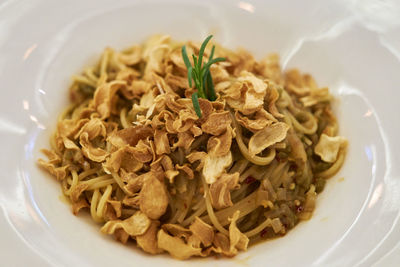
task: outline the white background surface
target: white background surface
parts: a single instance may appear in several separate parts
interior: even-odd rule
[[[106,1],[7,1],[0,3],[0,135],[1,152],[0,197],[2,212],[0,216],[0,257],[5,266],[107,266],[111,265],[126,266],[138,265],[185,266],[188,262],[178,262],[166,256],[148,256],[133,247],[126,247],[99,233],[99,227],[85,216],[73,217],[68,206],[59,200],[60,190],[57,183],[37,168],[34,162],[40,156],[39,149],[48,146],[48,138],[55,126],[56,117],[67,104],[67,89],[70,82],[69,77],[94,61],[106,46],[122,48],[141,42],[154,33],[169,33],[173,38],[201,40],[209,33],[214,33],[217,41],[231,48],[241,46],[247,48],[259,58],[270,52],[279,52],[284,68],[297,67],[314,75],[320,86],[329,86],[337,99],[335,106],[342,134],[348,138],[350,143],[348,156],[341,172],[329,181],[325,190],[319,197],[315,214],[310,221],[300,224],[285,237],[258,245],[232,259],[200,259],[189,262],[193,265],[231,266],[296,266],[395,266],[400,259],[400,225],[398,221],[400,205],[399,169],[400,147],[399,105],[400,91],[400,6],[398,1],[321,1],[315,0],[295,1]]]

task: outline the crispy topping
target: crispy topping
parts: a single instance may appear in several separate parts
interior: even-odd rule
[[[338,136],[332,137],[325,134],[322,134],[317,144],[314,149],[315,153],[320,156],[323,161],[332,163],[336,161],[337,159],[338,153],[340,148],[346,145],[346,139],[340,136]]]
[[[214,232],[213,227],[207,224],[197,217],[196,216],[195,220],[191,226],[189,228],[191,232],[192,230],[193,235],[197,237],[202,244],[206,247],[210,246],[211,245],[214,238]]]
[[[290,127],[285,123],[277,122],[257,132],[250,138],[249,143],[249,151],[250,155],[255,155],[261,152],[265,149],[285,139],[288,131]]]
[[[217,180],[225,170],[232,162],[232,156],[231,152],[229,152],[225,155],[221,156],[217,156],[212,153],[206,154],[204,161],[203,171],[202,172],[208,184],[212,184],[217,181]]]
[[[238,250],[247,250],[249,239],[242,233],[240,231],[237,227],[236,223],[239,217],[240,213],[241,212],[237,211],[233,214],[229,228],[230,249],[230,253],[235,254],[236,254]]]
[[[201,255],[201,248],[196,248],[188,244],[186,244],[183,240],[178,237],[171,236],[167,234],[164,230],[160,229],[157,235],[158,242],[158,246],[159,248],[167,251],[174,257],[178,259],[183,260],[188,258],[192,256]]]
[[[210,186],[210,191],[213,208],[214,207],[217,209],[225,208],[233,205],[232,201],[231,200],[231,190],[236,189],[237,189],[241,186],[238,184],[239,178],[239,173],[235,172],[237,173],[229,174],[222,174],[220,178],[214,183]]]
[[[157,219],[162,216],[165,212],[168,205],[168,199],[166,191],[165,185],[157,179],[155,172],[149,172],[143,179],[143,184],[142,188],[140,192],[140,210],[147,215],[150,219]]]
[[[140,235],[137,236],[136,239],[138,246],[142,248],[145,252],[147,252],[151,254],[158,254],[162,252],[162,249],[158,247],[157,240],[157,235],[158,227],[160,223],[157,221],[152,221],[151,225],[150,226],[144,234]]]
[[[74,215],[83,209],[87,210],[95,222],[103,224],[101,231],[125,244],[132,239],[142,251],[152,254],[166,252],[179,259],[186,259],[195,256],[205,257],[217,254],[231,257],[247,249],[249,242],[261,237],[271,238],[283,235],[300,221],[310,218],[315,207],[316,195],[322,191],[325,179],[335,174],[343,163],[348,142],[338,135],[338,125],[330,104],[332,98],[327,87],[319,88],[312,77],[296,70],[280,71],[279,56],[272,54],[259,61],[243,49],[233,51],[211,42],[211,35],[202,43],[193,42],[179,43],[164,35],[157,35],[147,40],[143,45],[133,46],[121,52],[106,47],[98,63],[76,76],[70,90],[71,105],[58,118],[56,133],[51,138],[51,150],[42,150],[49,160],[38,159],[38,165],[60,181],[63,194],[70,199]]]
[[[231,123],[231,118],[228,111],[224,111],[224,112],[215,113],[211,113],[207,118],[205,122],[202,125],[201,129],[206,133],[214,135],[219,135],[226,131],[228,127]]]
[[[124,220],[119,220],[109,221],[101,228],[101,232],[104,233],[109,234],[113,234],[116,230],[121,229],[122,229],[131,236],[135,236],[144,234],[150,226],[151,222],[147,216],[143,213],[140,211],[138,211],[130,217]]]
[[[263,106],[268,84],[263,81],[255,76],[251,72],[243,71],[238,78],[235,83],[224,91],[225,97],[228,105],[246,115],[251,114],[261,109]]]

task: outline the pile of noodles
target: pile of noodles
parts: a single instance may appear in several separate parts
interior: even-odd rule
[[[326,180],[338,171],[344,160],[347,142],[343,137],[337,136],[338,126],[330,105],[332,98],[327,88],[319,88],[311,76],[295,70],[281,73],[277,55],[273,54],[258,62],[245,50],[231,51],[216,44],[216,57],[225,57],[226,61],[212,65],[211,70],[218,99],[212,102],[199,98],[202,118],[197,117],[190,97],[195,90],[188,85],[187,70],[181,56],[182,43],[173,42],[168,36],[154,36],[143,44],[120,52],[107,47],[96,66],[87,69],[75,78],[70,90],[71,105],[60,116],[55,134],[51,139],[51,150],[42,150],[49,160],[38,160],[39,165],[54,175],[61,184],[63,193],[70,199],[74,215],[81,210],[88,210],[93,220],[102,224],[101,232],[112,235],[123,244],[132,239],[142,250],[152,254],[167,252],[179,259],[216,254],[232,256],[258,240],[282,236],[301,220],[310,218],[315,206],[316,194],[322,191]],[[187,42],[188,54],[199,53],[199,43]],[[205,59],[211,51],[206,48]]]

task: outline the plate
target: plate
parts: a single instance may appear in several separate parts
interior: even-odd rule
[[[216,41],[231,48],[244,47],[260,58],[270,52],[279,52],[284,69],[296,67],[313,75],[320,86],[328,86],[336,97],[335,110],[340,126],[340,133],[349,139],[349,150],[345,164],[339,173],[328,181],[326,188],[318,198],[316,210],[311,220],[301,223],[282,238],[259,244],[231,259],[194,259],[189,262],[194,266],[206,264],[222,266],[306,266],[394,266],[400,259],[400,227],[399,218],[400,202],[399,167],[396,163],[400,157],[399,90],[400,74],[400,3],[394,0],[332,1],[322,3],[317,0],[295,1],[206,1],[170,0],[166,1],[98,0],[54,2],[49,0],[29,1],[2,1],[0,8],[0,140],[2,151],[1,163],[0,198],[3,212],[0,217],[1,251],[2,262],[16,266],[106,266],[113,265],[124,266],[141,265],[186,266],[188,262],[179,262],[165,255],[149,256],[132,246],[124,246],[99,233],[99,227],[86,216],[73,216],[68,206],[60,200],[59,184],[38,168],[35,163],[40,154],[40,148],[48,146],[49,136],[54,130],[57,115],[67,104],[67,91],[71,75],[92,64],[106,45],[120,49],[139,42],[156,33],[167,33],[176,39],[202,40],[208,33],[214,33]]]

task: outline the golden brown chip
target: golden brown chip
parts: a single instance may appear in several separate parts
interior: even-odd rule
[[[231,119],[230,115],[228,111],[224,111],[224,112],[215,113],[211,113],[208,117],[206,121],[203,123],[201,128],[203,132],[208,133],[214,135],[219,135],[226,131],[229,125],[230,127],[231,123]]]
[[[276,143],[280,142],[286,138],[287,132],[289,130],[289,126],[285,123],[277,122],[257,132],[250,138],[249,143],[249,152],[251,155],[255,155],[261,152],[265,149]]]
[[[215,183],[211,184],[210,189],[210,194],[212,202],[213,207],[217,209],[225,208],[233,205],[231,198],[231,190],[240,188],[239,181],[239,173],[235,172],[237,173],[229,174],[225,173],[221,175],[221,176]]]
[[[115,220],[106,222],[106,224],[101,228],[101,232],[103,233],[110,234],[114,234],[114,232],[118,229],[122,229],[131,236],[136,236],[144,234],[150,226],[151,225],[151,221],[143,212],[139,211],[138,211],[130,217],[124,220]]]
[[[166,154],[170,153],[170,147],[168,138],[167,133],[165,130],[155,130],[154,137],[155,146],[157,155]]]
[[[229,227],[230,250],[231,253],[236,254],[238,250],[247,250],[249,239],[242,233],[240,231],[237,227],[236,222],[238,220],[240,213],[240,211],[236,211],[233,216]]]
[[[89,206],[89,205],[85,199],[84,198],[80,198],[77,202],[72,202],[72,211],[74,215],[77,215],[81,209],[86,208],[90,207]]]
[[[228,105],[246,115],[252,114],[263,107],[265,97],[268,85],[262,80],[256,77],[251,72],[243,71],[240,75],[235,83],[230,87],[224,91]]]
[[[315,153],[320,156],[323,161],[331,163],[335,162],[337,158],[339,150],[342,147],[346,144],[346,139],[340,136],[331,137],[325,134],[322,134],[317,144],[314,149]]]
[[[201,248],[195,248],[187,244],[185,244],[183,240],[177,237],[175,237],[168,235],[165,231],[161,229],[158,233],[157,236],[158,243],[158,247],[166,251],[167,251],[174,257],[181,260],[184,260],[193,256],[200,255],[201,255]]]
[[[278,54],[273,53],[268,55],[259,62],[256,67],[257,70],[262,76],[271,80],[278,84],[282,84],[282,75],[280,66],[279,62],[279,58]]]
[[[118,57],[122,62],[123,63],[127,65],[134,65],[140,62],[141,58],[142,50],[141,46],[138,46],[136,45],[128,49],[123,52],[117,54]]]
[[[64,166],[60,167],[56,167],[56,166],[45,161],[41,159],[38,160],[38,165],[47,171],[52,175],[56,177],[59,181],[63,180],[66,176],[67,175],[67,171],[69,167],[69,165]]]
[[[93,106],[101,116],[101,119],[105,119],[109,117],[111,113],[112,108],[112,104],[114,100],[114,98],[118,90],[123,87],[127,85],[125,81],[114,81],[109,83],[105,83],[99,86],[96,90],[94,95],[94,99]]]
[[[263,129],[268,126],[277,121],[273,116],[263,109],[259,109],[254,115],[254,118],[247,116],[242,115],[239,111],[235,111],[235,117],[238,122],[244,127],[249,130],[253,132],[256,132]]]
[[[163,74],[164,70],[163,59],[170,50],[170,46],[168,44],[170,41],[170,37],[166,35],[157,35],[148,39],[144,46],[143,53],[143,59],[147,62],[146,66],[144,70],[144,80],[150,80],[153,73]]]
[[[146,252],[150,253],[151,254],[158,254],[162,252],[163,251],[162,249],[158,247],[157,241],[157,237],[158,227],[160,223],[157,221],[152,221],[151,225],[145,233],[136,237],[137,245],[141,248]]]
[[[220,176],[225,170],[232,162],[232,153],[229,151],[226,155],[220,156],[216,156],[211,153],[206,154],[204,161],[203,171],[202,172],[204,176],[206,181],[208,184],[212,184],[217,181],[217,180]]]
[[[138,144],[139,140],[143,140],[147,138],[148,137],[153,135],[153,131],[150,127],[138,125],[139,126],[134,126],[124,129],[123,129],[111,134],[108,138],[108,141],[112,144],[117,147],[122,147],[126,145],[135,146]]]
[[[196,217],[194,222],[193,222],[189,228],[192,231],[193,235],[197,237],[205,247],[207,247],[211,245],[213,240],[214,240],[214,231],[213,227],[207,224],[200,219],[201,218]]]
[[[168,205],[168,199],[166,191],[165,185],[158,180],[156,176],[153,172],[149,172],[144,179],[142,188],[140,192],[140,210],[147,215],[150,219],[157,219],[162,216],[165,212]]]
[[[208,140],[207,144],[207,148],[208,152],[213,154],[213,155],[218,157],[226,155],[230,150],[232,142],[232,137],[233,133],[231,126],[228,126],[228,127],[224,133],[219,136],[213,136]]]
[[[103,162],[108,157],[109,153],[103,149],[98,147],[96,147],[90,142],[89,135],[87,132],[83,132],[80,136],[80,143],[82,147],[82,153],[88,158],[96,162]]]

